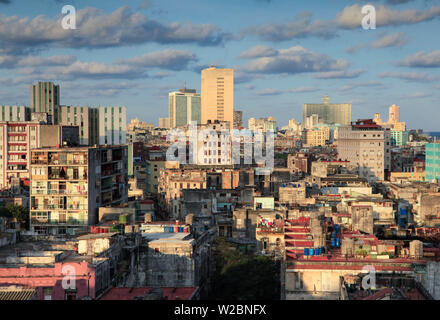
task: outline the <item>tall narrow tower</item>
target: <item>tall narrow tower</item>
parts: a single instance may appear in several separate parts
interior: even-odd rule
[[[233,124],[234,102],[234,78],[233,69],[217,69],[216,67],[212,66],[201,71],[201,120],[203,124],[217,120],[230,122],[231,129]]]
[[[48,114],[52,117],[52,123],[57,125],[58,121],[58,111],[60,103],[60,87],[52,82],[39,82],[35,85],[31,85],[31,112],[44,112]]]
[[[389,118],[388,122],[391,124],[395,124],[400,122],[400,107],[393,104],[393,105],[389,107]]]

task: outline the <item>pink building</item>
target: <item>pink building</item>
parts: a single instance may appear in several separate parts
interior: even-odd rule
[[[1,158],[0,161],[0,188],[9,188],[11,185],[11,178],[17,178],[21,180],[29,179],[30,157],[30,150],[33,148],[39,147],[40,124],[36,122],[0,122],[0,143],[3,147],[0,151]]]
[[[37,289],[38,293],[37,300],[75,300],[90,296],[93,299],[103,292],[109,286],[109,282],[108,272],[105,272],[108,267],[108,263],[92,264],[86,261],[79,262],[59,262],[55,263],[51,266],[44,267],[32,265],[27,266],[7,267],[0,267],[0,286],[11,285],[18,285]],[[63,280],[70,275],[72,270],[75,270],[75,289],[64,289],[62,284]],[[66,280],[67,284],[72,280]]]

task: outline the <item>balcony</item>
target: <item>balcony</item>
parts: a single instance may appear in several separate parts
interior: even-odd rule
[[[53,166],[62,165],[71,165],[75,166],[75,165],[79,166],[83,166],[88,164],[89,163],[85,160],[83,161],[65,160],[50,160],[48,163],[48,165],[55,165]]]
[[[47,194],[54,195],[87,195],[88,193],[88,191],[87,190],[81,191],[70,190],[62,189],[51,189],[50,191],[49,189]]]
[[[259,225],[256,229],[257,233],[284,233],[284,228],[282,227],[270,227]]]
[[[86,226],[89,224],[85,221],[80,221],[76,219],[70,218],[72,219],[64,220],[51,220],[46,223],[46,224],[53,225],[61,225],[70,226],[68,225],[77,226]]]
[[[32,218],[31,220],[31,224],[33,225],[44,224],[48,224],[49,222],[49,218]]]
[[[49,173],[48,176],[48,180],[67,180],[71,181],[74,180],[87,181],[87,174],[80,175],[78,174],[69,175],[65,174],[63,175],[51,173]]]

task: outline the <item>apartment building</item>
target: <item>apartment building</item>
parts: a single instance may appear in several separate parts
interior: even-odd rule
[[[43,148],[31,150],[30,226],[30,230],[43,234],[74,234],[75,229],[98,223],[98,207],[119,205],[128,201],[127,146],[110,146],[108,147]]]
[[[98,129],[98,113],[97,109],[92,108],[85,106],[61,106],[59,109],[59,123],[65,125],[71,125],[79,127],[80,140],[81,145],[92,145],[99,144]]]
[[[98,125],[99,145],[117,145],[126,144],[126,107],[98,107]]]
[[[404,146],[407,144],[409,137],[409,132],[407,131],[401,131],[393,129],[391,131],[391,145],[394,146]]]
[[[146,161],[146,189],[147,193],[153,194],[157,194],[159,185],[161,170],[164,170],[166,166],[166,162],[165,158],[159,158],[157,159],[151,159]]]
[[[118,145],[127,143],[126,111],[126,107],[99,107],[95,108],[86,106],[61,106],[59,109],[59,123],[63,125],[70,125],[79,126],[81,145],[86,145],[90,146],[97,145]]]
[[[303,133],[302,137],[303,141],[303,146],[307,147],[324,146],[329,142],[330,138],[330,131],[329,127],[325,126],[323,127],[316,127],[309,129],[304,130]]]
[[[25,180],[29,180],[31,159],[30,155],[31,149],[47,146],[66,145],[78,145],[78,129],[75,127],[52,125],[43,125],[37,122],[0,122],[0,189],[10,189],[13,185],[17,187]]]
[[[360,177],[370,180],[384,180],[391,170],[391,154],[390,131],[379,126],[370,120],[359,120],[351,126],[344,126],[339,128],[337,142],[338,158],[341,160],[346,160],[357,167],[358,171]]]
[[[31,110],[29,107],[23,106],[16,106],[0,105],[0,122],[7,121],[29,121],[31,118]]]
[[[57,124],[59,115],[58,115],[60,103],[60,87],[52,82],[39,82],[35,85],[31,85],[30,89],[31,93],[31,112],[36,112],[38,113],[43,112],[48,114],[51,118],[53,124]]]

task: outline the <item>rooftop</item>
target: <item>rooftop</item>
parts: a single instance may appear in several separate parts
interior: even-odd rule
[[[142,297],[147,298],[153,294],[154,294],[153,288],[145,287],[147,288],[113,288],[103,295],[100,300],[133,300]],[[176,288],[164,287],[160,288],[163,294],[163,299],[168,300],[189,300],[196,291],[198,289],[194,287],[186,287]]]

